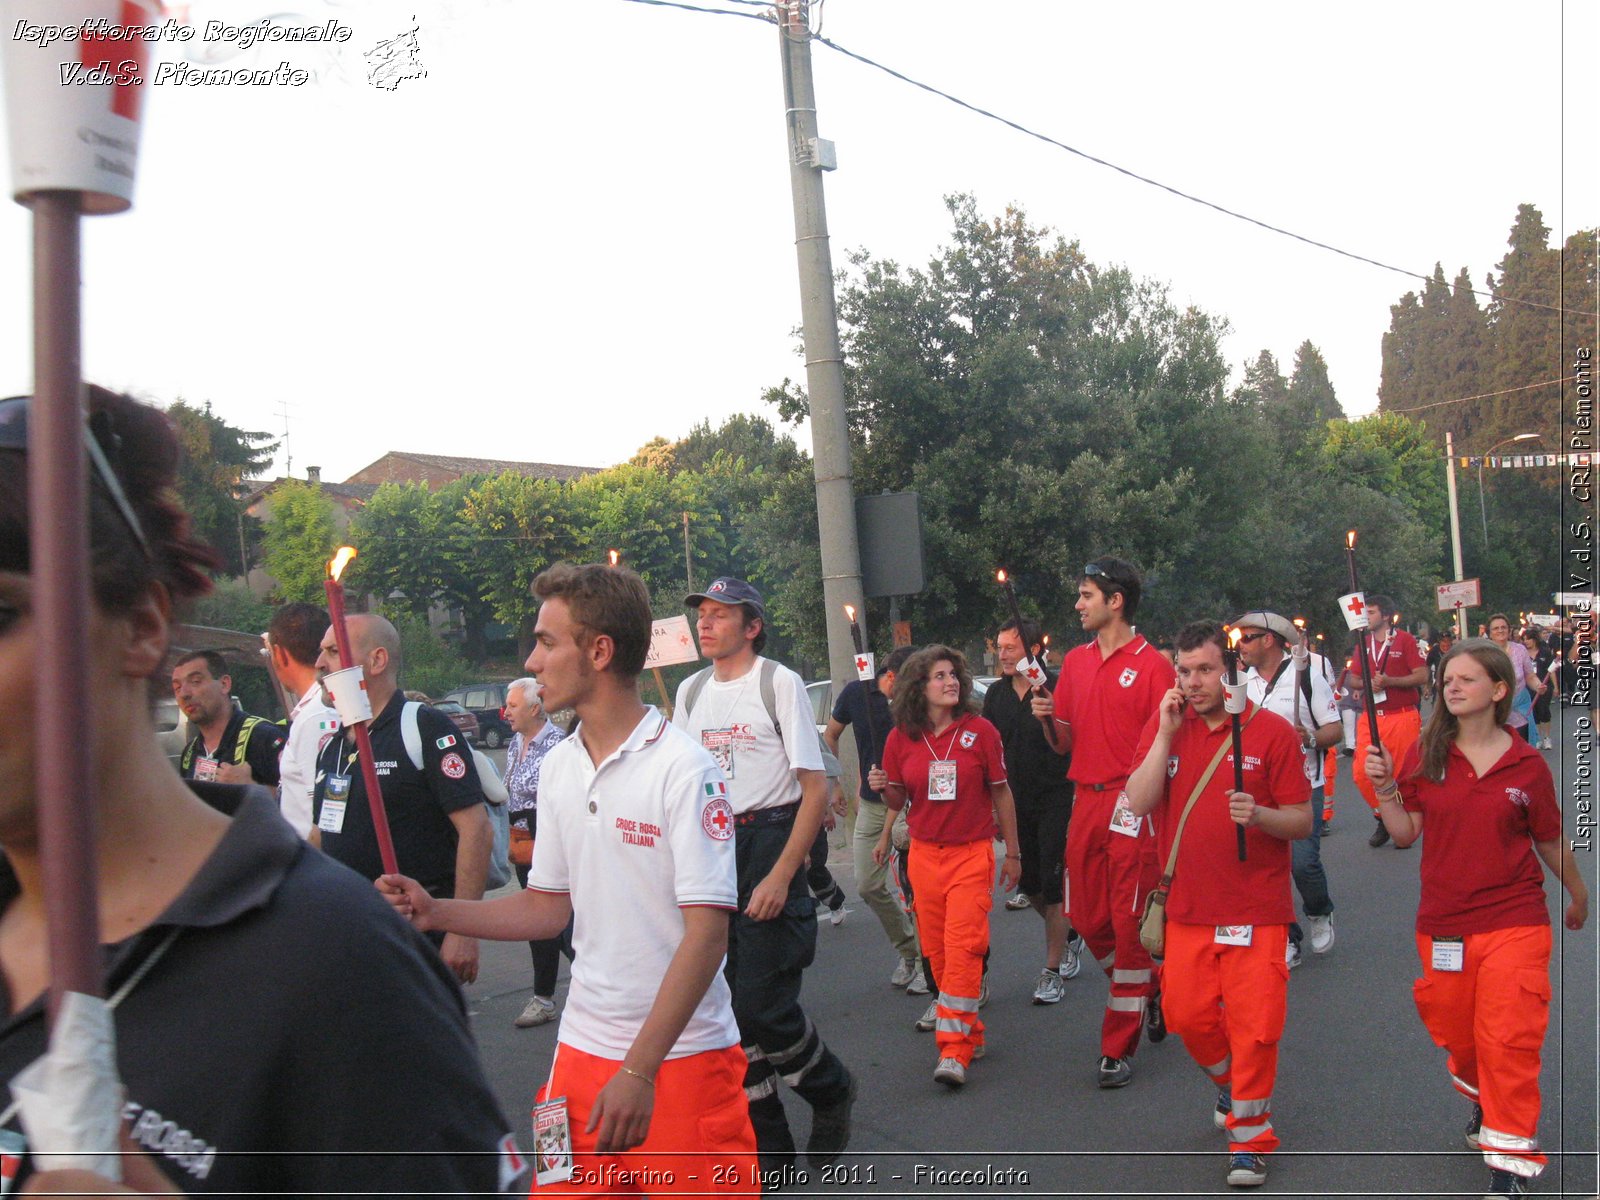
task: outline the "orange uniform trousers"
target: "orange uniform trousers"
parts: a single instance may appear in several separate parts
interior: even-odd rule
[[[1464,935],[1463,968],[1459,973],[1434,969],[1431,937],[1419,933],[1416,938],[1423,976],[1414,983],[1415,1004],[1432,1039],[1448,1053],[1447,1068],[1456,1090],[1483,1108],[1480,1147],[1488,1166],[1531,1178],[1541,1173],[1548,1159],[1538,1151],[1537,1130],[1541,1104],[1539,1073],[1552,993],[1549,972],[1553,933],[1547,924]]]
[[[1325,782],[1323,814],[1323,820],[1325,828],[1334,818],[1334,792],[1338,773],[1339,745],[1335,744],[1327,750],[1324,765]]]
[[[1394,713],[1378,715],[1377,721],[1380,738],[1384,749],[1388,751],[1397,770],[1408,751],[1420,738],[1421,726],[1419,709],[1413,708]],[[1376,815],[1378,802],[1374,787],[1366,771],[1367,751],[1371,743],[1368,719],[1364,710],[1359,716],[1351,772],[1356,787],[1372,812]]]
[[[978,1011],[984,958],[988,948],[995,866],[993,843],[988,838],[978,842],[948,844],[913,840],[909,861],[909,873],[920,942],[938,983],[935,1033],[939,1054],[969,1066],[986,1033]]]
[[[596,1097],[619,1071],[621,1061],[601,1058],[560,1043],[551,1077],[538,1099],[566,1097],[573,1148],[573,1178],[567,1182],[533,1186],[529,1196],[542,1200],[557,1196],[612,1196],[635,1197],[680,1194],[757,1197],[761,1192],[755,1139],[743,1085],[747,1060],[739,1045],[664,1061],[656,1074],[651,1122],[645,1142],[623,1154],[600,1155],[595,1150],[598,1131],[586,1132]]]
[[[1146,1009],[1161,988],[1161,971],[1139,939],[1139,920],[1144,900],[1160,879],[1160,870],[1149,820],[1142,821],[1138,838],[1112,832],[1109,823],[1122,787],[1117,785],[1101,790],[1078,786],[1065,854],[1067,905],[1072,928],[1077,931],[1111,983],[1102,1023],[1101,1054],[1113,1058],[1131,1057],[1137,1048]]]
[[[1181,1037],[1188,1052],[1218,1087],[1231,1089],[1232,1105],[1226,1124],[1230,1152],[1270,1153],[1280,1145],[1270,1117],[1280,1039],[1286,1018],[1288,970],[1285,959],[1288,925],[1254,925],[1250,946],[1217,944],[1216,927],[1167,921],[1163,1011],[1169,1030]]]

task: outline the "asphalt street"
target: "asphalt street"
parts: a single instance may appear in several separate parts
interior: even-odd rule
[[[1211,1121],[1215,1092],[1175,1038],[1139,1050],[1130,1087],[1103,1092],[1094,1083],[1106,980],[1090,963],[1056,1006],[1034,1006],[1030,999],[1043,958],[1042,922],[1030,911],[1007,911],[995,900],[986,1058],[973,1066],[966,1088],[954,1093],[933,1082],[934,1040],[911,1027],[928,999],[905,996],[887,983],[896,961],[876,920],[855,897],[848,856],[837,833],[832,866],[852,899],[844,925],[820,924],[816,962],[806,975],[803,1003],[822,1035],[861,1081],[851,1151],[826,1178],[810,1168],[783,1189],[789,1196],[1191,1196],[1225,1194],[1226,1145]],[[1310,1196],[1479,1196],[1488,1175],[1481,1159],[1461,1142],[1469,1107],[1448,1085],[1443,1052],[1432,1044],[1411,1002],[1417,966],[1412,933],[1421,849],[1368,848],[1371,818],[1348,782],[1348,759],[1341,759],[1335,819],[1322,848],[1336,910],[1336,943],[1327,955],[1311,955],[1293,973],[1272,1116],[1283,1142],[1261,1194]],[[1564,894],[1546,878],[1557,942],[1551,965],[1555,997],[1544,1056],[1541,1140],[1552,1162],[1535,1189],[1537,1195],[1596,1196],[1596,919],[1578,934],[1561,929]],[[518,1030],[511,1024],[531,993],[531,970],[525,945],[485,944],[480,979],[468,992],[472,1021],[489,1076],[525,1147],[534,1092],[550,1069],[557,1026]],[[1594,739],[1567,709],[1563,736],[1548,754],[1572,836],[1580,793],[1593,801]],[[790,1119],[802,1147],[810,1120],[806,1105],[789,1096]],[[1591,892],[1595,889],[1595,850],[1576,851]],[[568,982],[564,962],[557,1003],[564,1002]]]

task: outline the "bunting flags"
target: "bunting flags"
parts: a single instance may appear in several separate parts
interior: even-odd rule
[[[1590,467],[1595,456],[1587,453],[1566,454],[1547,454],[1500,456],[1460,456],[1458,460],[1459,468],[1476,470],[1483,466],[1493,469],[1519,469],[1557,467]]]

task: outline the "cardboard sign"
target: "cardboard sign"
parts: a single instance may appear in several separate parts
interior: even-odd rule
[[[1475,578],[1456,581],[1435,585],[1437,610],[1441,612],[1448,612],[1460,607],[1478,607],[1482,606],[1480,581]]]
[[[691,633],[687,616],[679,615],[653,621],[652,636],[645,664],[647,668],[656,668],[697,661],[700,657],[696,644]]]

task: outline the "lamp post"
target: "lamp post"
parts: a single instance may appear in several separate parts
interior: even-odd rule
[[[1543,435],[1535,432],[1529,432],[1512,436],[1494,444],[1478,458],[1478,474],[1480,509],[1480,517],[1482,525],[1483,547],[1486,554],[1488,547],[1486,512],[1483,487],[1483,462],[1499,447],[1515,442],[1538,439]]]

